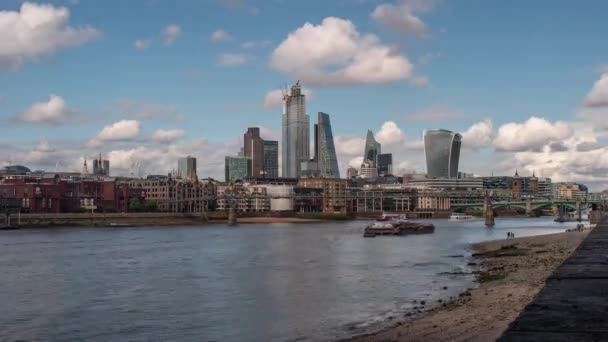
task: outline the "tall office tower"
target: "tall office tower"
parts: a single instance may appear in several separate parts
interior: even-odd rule
[[[305,96],[298,81],[295,85],[291,87],[290,95],[285,94],[283,99],[284,103],[284,107],[282,117],[282,176],[295,178],[300,176],[301,161],[308,161],[310,157],[310,128],[309,117],[306,113],[305,102]]]
[[[319,171],[321,177],[340,178],[340,176],[338,164],[331,125],[329,115],[318,111],[318,124],[315,124],[315,158],[318,164]]]
[[[436,130],[426,130],[424,133],[424,141],[427,170],[427,175],[433,177],[456,178],[458,174],[458,167],[462,136],[458,133],[442,129]]]
[[[359,172],[357,168],[351,167],[350,166],[347,170],[347,179],[355,178],[357,177]]]
[[[100,153],[99,158],[93,160],[93,175],[102,176],[109,176],[109,160],[103,160],[101,155]]]
[[[244,135],[244,156],[251,158],[251,168],[250,173],[252,177],[261,177],[264,169],[264,140],[260,136],[260,129],[257,127],[249,127],[247,131]]]
[[[363,157],[364,161],[373,163],[373,166],[376,166],[377,162],[377,157],[381,152],[381,144],[376,141],[372,131],[368,129],[365,145],[364,155]]]
[[[385,176],[392,175],[393,170],[392,169],[393,164],[392,157],[392,153],[387,153],[383,154],[379,154],[377,158],[378,162],[377,163],[378,172],[379,176]]]
[[[279,176],[278,163],[278,141],[272,141],[264,140],[263,145],[263,154],[264,158],[263,177],[273,178],[277,178]]]
[[[252,175],[250,174],[251,168],[251,158],[242,156],[225,156],[225,182],[232,183],[238,180],[241,180]]]
[[[197,176],[196,169],[197,169],[196,162],[196,157],[188,156],[183,158],[179,158],[178,163],[178,176],[184,180],[195,181],[197,180]]]

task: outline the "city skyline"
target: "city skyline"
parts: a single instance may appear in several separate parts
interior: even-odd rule
[[[480,175],[511,174],[516,167],[523,174],[550,177],[556,181],[579,181],[601,191],[608,186],[606,132],[602,123],[608,104],[606,57],[608,48],[595,44],[605,32],[600,15],[608,5],[597,1],[580,8],[566,1],[528,4],[525,12],[513,4],[496,5],[495,1],[458,4],[448,1],[432,1],[421,7],[419,1],[360,1],[314,2],[301,11],[289,11],[291,4],[244,0],[231,7],[222,1],[170,3],[161,1],[103,2],[54,1],[22,4],[11,0],[1,3],[0,26],[9,20],[17,20],[1,38],[10,43],[18,34],[27,40],[0,48],[0,115],[3,136],[0,165],[19,164],[35,169],[81,171],[84,159],[101,151],[112,165],[112,175],[127,175],[133,162],[140,162],[143,174],[171,172],[180,157],[192,155],[198,159],[198,177],[223,178],[224,156],[236,153],[246,127],[257,126],[265,138],[281,141],[281,85],[302,80],[309,115],[322,110],[332,114],[332,126],[339,167],[344,173],[350,164],[359,167],[365,138],[359,134],[370,127],[385,150],[393,153],[394,173],[425,172],[422,136],[423,129],[443,128],[463,133],[460,170]],[[417,25],[392,27],[383,14],[386,8],[411,15]],[[42,35],[33,34],[26,15],[40,9],[40,21],[52,23]],[[352,61],[369,58],[370,63],[384,61],[393,68],[388,72],[371,72]],[[146,14],[138,27],[125,33],[129,12]],[[119,4],[126,14],[114,18],[107,12]],[[256,27],[270,18],[276,21],[272,31]],[[349,49],[338,50],[332,38],[349,42]],[[564,25],[577,12],[575,33]],[[327,41],[306,45],[316,36],[330,37]],[[208,23],[195,20],[199,13],[210,14]],[[502,8],[493,24],[484,19]],[[316,60],[313,54],[294,52],[320,50]]]

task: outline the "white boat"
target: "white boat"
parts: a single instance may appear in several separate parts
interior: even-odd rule
[[[449,221],[455,221],[457,222],[474,220],[476,218],[471,215],[466,214],[462,213],[454,213],[450,216]]]

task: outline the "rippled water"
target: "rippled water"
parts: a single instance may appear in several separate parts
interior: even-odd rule
[[[219,225],[203,227],[92,229],[44,229],[0,232],[0,340],[169,341],[316,341],[340,338],[374,328],[387,317],[400,314],[409,308],[413,299],[425,299],[430,302],[453,295],[472,284],[469,277],[448,273],[467,271],[467,259],[456,255],[471,255],[467,248],[471,242],[505,238],[507,230],[521,236],[560,232],[572,225],[553,223],[549,218],[537,219],[502,219],[491,229],[484,228],[483,222],[451,223],[446,220],[433,220],[437,230],[432,234],[392,237],[362,238],[363,221],[313,224],[252,224],[230,227]]]

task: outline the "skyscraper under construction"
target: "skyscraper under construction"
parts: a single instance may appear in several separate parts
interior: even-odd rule
[[[305,96],[302,92],[302,89],[298,81],[295,85],[291,87],[289,94],[284,94],[283,100],[282,129],[282,149],[281,153],[282,159],[282,177],[300,177],[301,162],[310,160],[310,122],[309,117],[306,113]]]

